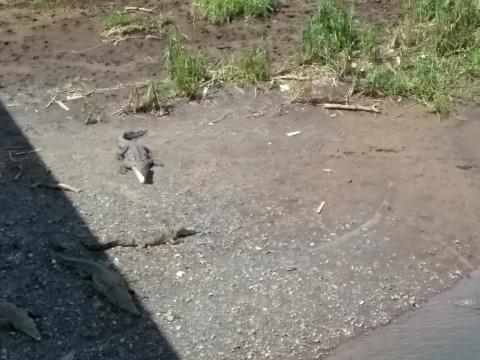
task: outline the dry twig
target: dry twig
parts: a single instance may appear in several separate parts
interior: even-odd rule
[[[158,36],[150,35],[148,35],[144,38],[147,40],[151,39],[158,40],[163,40],[163,38]]]
[[[59,100],[55,100],[54,102],[59,106],[66,111],[69,111],[70,110],[63,102]]]
[[[91,51],[96,49],[107,44],[103,43],[101,44],[100,44],[90,48],[79,50],[71,50],[70,52],[74,54],[79,54]]]
[[[56,184],[36,183],[31,186],[34,188],[40,188],[40,187],[57,190],[62,190],[69,191],[77,193],[80,193],[82,190],[78,188],[73,187],[69,185],[61,183]]]
[[[311,77],[301,76],[299,76],[291,74],[292,75],[284,75],[276,76],[272,78],[272,81],[281,80],[289,80],[302,81],[306,81],[311,80]]]
[[[221,121],[222,121],[230,115],[234,114],[232,113],[234,112],[229,112],[225,114],[214,120],[208,123],[211,124],[215,124]]]
[[[364,111],[368,112],[381,113],[381,110],[377,108],[377,105],[366,106],[356,105],[335,104],[331,103],[326,103],[322,106],[326,109],[348,110],[353,111]]]
[[[322,211],[326,203],[325,201],[322,201],[316,211],[317,214],[321,214]]]
[[[41,151],[42,149],[40,148],[35,149],[26,151],[16,152],[15,155],[24,155],[32,153]]]
[[[141,7],[131,6],[126,6],[125,8],[124,6],[124,11],[128,12],[135,11],[142,11],[150,13],[153,13],[156,8],[157,7],[155,7],[151,9]]]
[[[18,181],[22,175],[23,173],[23,167],[22,165],[17,163],[16,165],[18,169],[18,171],[16,175],[14,177],[14,181]]]
[[[57,95],[56,93],[54,96],[49,102],[46,106],[47,109],[52,103],[56,101]]]

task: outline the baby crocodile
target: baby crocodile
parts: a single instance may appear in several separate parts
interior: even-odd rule
[[[188,229],[183,226],[178,226],[178,227],[158,232],[149,236],[148,235],[141,239],[117,239],[102,243],[86,241],[82,244],[88,249],[94,251],[104,251],[116,247],[136,247],[145,248],[167,244],[175,245],[181,242],[183,238],[185,238],[197,234],[197,231],[192,229]]]
[[[140,316],[140,312],[134,303],[131,297],[127,286],[121,276],[116,272],[104,266],[92,261],[84,259],[70,257],[55,253],[54,256],[55,258],[71,265],[80,270],[88,276],[92,280],[93,286],[96,290],[107,298],[110,302],[118,307],[127,311],[137,316]]]
[[[120,160],[123,160],[123,164],[121,168],[122,172],[126,172],[128,170],[132,170],[137,177],[140,183],[145,183],[149,176],[151,167],[155,164],[151,157],[150,150],[145,146],[134,140],[142,136],[146,133],[146,129],[141,131],[128,131],[122,134],[119,139],[119,146],[120,150],[116,157]]]
[[[27,311],[17,307],[13,304],[5,301],[0,301],[0,323],[7,323],[11,325],[16,329],[22,332],[36,340],[41,340],[41,336],[32,318],[29,316]]]

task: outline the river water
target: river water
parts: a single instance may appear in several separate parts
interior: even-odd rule
[[[328,358],[328,360],[470,360],[480,360],[480,271],[478,270],[471,274],[470,278],[465,279],[452,289],[433,298],[416,311],[399,318],[391,325],[378,329],[365,337],[358,338],[339,347],[337,351]]]

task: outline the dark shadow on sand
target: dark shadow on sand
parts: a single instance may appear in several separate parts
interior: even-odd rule
[[[142,313],[142,317],[136,317],[114,307],[94,290],[90,282],[79,277],[74,271],[53,262],[50,252],[52,242],[60,244],[68,249],[68,254],[107,263],[108,259],[104,256],[89,253],[80,243],[85,240],[94,240],[93,236],[77,211],[62,191],[30,187],[34,182],[55,183],[54,178],[36,153],[21,155],[14,154],[31,148],[28,140],[4,106],[0,104],[0,299],[14,303],[19,307],[29,309],[43,338],[38,342],[5,326],[0,326],[0,359],[25,360],[32,359],[59,360],[74,349],[76,360],[99,360],[103,359],[128,360],[176,360],[178,356],[137,299],[135,301]],[[13,162],[7,148],[21,146],[25,149],[12,149]]]

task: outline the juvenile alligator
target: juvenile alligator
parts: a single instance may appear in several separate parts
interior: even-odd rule
[[[33,320],[29,315],[27,311],[19,308],[13,304],[5,301],[0,301],[0,323],[7,323],[13,326],[17,330],[22,332],[36,340],[41,340],[41,336]]]
[[[137,316],[140,316],[140,312],[132,300],[128,287],[122,278],[117,272],[95,262],[84,259],[70,257],[57,253],[53,253],[54,258],[74,267],[91,279],[94,288],[108,299],[112,304]]]
[[[165,230],[149,236],[149,235],[142,239],[116,239],[104,243],[92,242],[83,242],[83,245],[90,250],[95,251],[104,251],[116,247],[137,247],[144,248],[167,244],[178,244],[183,238],[194,235],[198,232],[181,226],[174,228]]]
[[[140,131],[128,131],[122,134],[119,138],[119,148],[120,150],[117,155],[118,160],[124,160],[121,168],[121,172],[124,173],[128,170],[132,170],[137,177],[140,183],[145,183],[149,178],[151,167],[155,164],[151,157],[150,150],[145,146],[134,140],[144,135],[148,131],[144,130]]]

